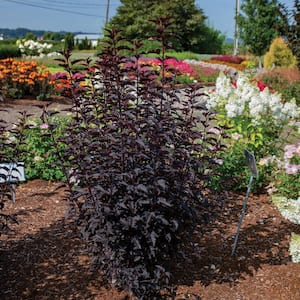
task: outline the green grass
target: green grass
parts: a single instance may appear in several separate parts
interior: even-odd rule
[[[191,52],[187,51],[181,52],[170,51],[165,53],[165,55],[168,57],[173,57],[179,60],[199,60],[200,56],[201,55]],[[148,55],[144,55],[147,57],[159,57],[162,55],[160,54],[152,54],[152,53]]]
[[[49,69],[52,70],[52,69],[56,72],[63,71],[63,68],[59,66],[59,62],[54,59],[58,58],[62,58],[61,54],[56,56],[51,57],[35,58],[35,59],[39,64],[44,65]],[[93,51],[87,52],[89,51],[76,51],[72,52],[71,60],[80,59],[86,60],[89,57],[93,59],[95,59],[95,52]],[[58,69],[58,71],[54,70],[57,69]]]
[[[51,67],[47,67],[48,70],[53,74],[60,72],[65,72],[65,69],[64,71],[63,67],[58,66],[55,66]]]

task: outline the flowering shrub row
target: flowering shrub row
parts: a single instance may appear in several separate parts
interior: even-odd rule
[[[217,56],[212,56],[211,59],[213,60],[227,62],[227,63],[240,64],[244,61],[245,61],[245,59],[241,57],[237,56],[227,55],[215,55]]]
[[[191,83],[202,82],[206,83],[209,82],[213,82],[216,78],[218,73],[215,69],[207,67],[201,67],[194,64],[172,58],[166,58],[163,62],[159,59],[155,58],[143,58],[139,60],[140,69],[144,71],[148,68],[156,73],[159,80],[162,76],[162,70],[164,70],[164,77],[169,78],[173,78],[175,83],[184,83],[188,84]],[[126,67],[129,67],[131,63],[127,63]]]
[[[222,55],[216,55],[218,56],[213,56],[209,59],[205,59],[204,61],[212,64],[225,65],[233,68],[240,71],[244,71],[247,65],[244,58],[238,56]]]
[[[8,59],[0,60],[0,90],[2,97],[21,98],[25,96],[32,96],[42,100],[50,97],[50,96],[54,91],[54,84],[51,73],[47,69],[45,66],[39,66],[36,61],[21,61],[15,60],[11,58],[6,58]]]
[[[204,61],[211,64],[224,65],[228,66],[240,71],[244,71],[245,69],[245,65],[243,64],[239,64],[228,62],[222,61],[211,59],[205,59]]]
[[[51,49],[53,45],[48,43],[41,43],[37,41],[22,39],[24,40],[17,40],[17,42],[16,43],[20,50],[23,56],[30,57],[42,57],[51,53]]]
[[[0,89],[2,97],[8,97],[16,99],[28,96],[43,100],[49,98],[54,94],[58,94],[67,97],[71,97],[70,89],[74,89],[74,84],[80,92],[89,81],[87,73],[75,72],[71,74],[64,72],[59,72],[52,75],[43,64],[39,66],[37,62],[33,60],[29,61],[20,61],[9,58],[0,60]],[[164,60],[164,68],[162,66],[162,61],[155,58],[143,58],[139,60],[140,69],[146,70],[147,69],[154,71],[153,75],[160,79],[164,76],[166,78],[172,78],[175,83],[186,83],[188,84],[198,82],[214,82],[219,72],[218,70],[205,66],[205,67],[170,58]],[[129,67],[131,62],[127,62],[125,67]],[[164,70],[164,75],[162,75],[162,70]]]

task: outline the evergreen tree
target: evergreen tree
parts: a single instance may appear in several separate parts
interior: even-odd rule
[[[205,23],[206,19],[202,9],[196,7],[194,0],[121,0],[121,6],[117,9],[117,13],[108,24],[108,27],[122,29],[122,35],[129,39],[134,40],[146,39],[155,35],[155,25],[148,20],[155,20],[159,17],[163,17],[170,16],[174,22],[172,32],[176,32],[176,37],[171,41],[175,50],[182,51],[182,50],[191,51],[199,53],[208,52],[205,49],[206,42],[210,43],[209,47],[211,51],[218,52],[221,50],[224,38],[219,31],[208,28]]]
[[[300,13],[300,0],[295,0],[294,3],[294,7],[293,9],[289,11],[285,5],[281,4],[280,5],[280,10],[281,16],[283,20],[283,25],[281,28],[281,32],[283,36],[287,39],[288,43],[289,46],[292,51],[293,55],[297,58],[298,66],[299,69],[300,67]]]
[[[74,35],[73,33],[69,33],[65,35],[64,48],[66,50],[73,50],[75,47]]]
[[[278,34],[279,29],[278,27],[281,22],[281,18],[279,12],[279,5],[277,0],[244,0],[241,5],[241,12],[238,17],[239,35],[245,46],[247,46],[252,53],[257,56],[261,57],[268,49],[270,45],[273,40]],[[261,66],[261,58],[260,60],[260,68]]]

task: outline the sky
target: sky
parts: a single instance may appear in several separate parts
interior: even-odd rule
[[[120,1],[116,0],[0,0],[0,28],[4,28],[15,29],[20,27],[35,30],[58,31],[93,33],[101,33],[106,20],[107,12],[107,5],[109,2],[109,18],[115,14],[118,6],[120,6]],[[197,7],[202,9],[207,18],[208,25],[218,30],[227,37],[232,38],[234,35],[235,0],[195,0]],[[289,8],[293,7],[294,0],[278,0]]]

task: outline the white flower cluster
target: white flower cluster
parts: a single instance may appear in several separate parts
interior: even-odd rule
[[[295,263],[300,263],[300,236],[295,234],[296,233],[292,233],[291,240],[289,248],[289,251],[292,258],[292,261]]]
[[[241,73],[238,78],[235,84],[232,83],[230,78],[221,72],[216,82],[216,88],[213,90],[208,90],[207,108],[221,110],[226,114],[228,118],[232,118],[241,116],[250,117],[253,124],[258,125],[262,125],[266,119],[270,120],[270,117],[275,125],[279,125],[288,120],[299,117],[300,113],[299,108],[294,101],[283,103],[279,93],[271,93],[268,88],[261,89],[245,75]]]
[[[48,43],[41,43],[37,41],[29,40],[19,40],[18,39],[17,44],[23,56],[38,57],[42,57],[50,54],[50,49],[52,48],[52,44]]]
[[[289,199],[285,197],[281,196],[276,196],[276,195],[272,197],[272,201],[275,205],[283,217],[295,224],[299,224],[300,226],[300,197],[297,198],[299,199]]]
[[[300,197],[297,198],[299,199],[289,199],[285,197],[277,196],[273,196],[272,201],[275,205],[283,217],[295,224],[300,224]],[[300,236],[293,233],[292,234],[291,239],[289,247],[289,251],[293,262],[298,263],[300,263]]]

